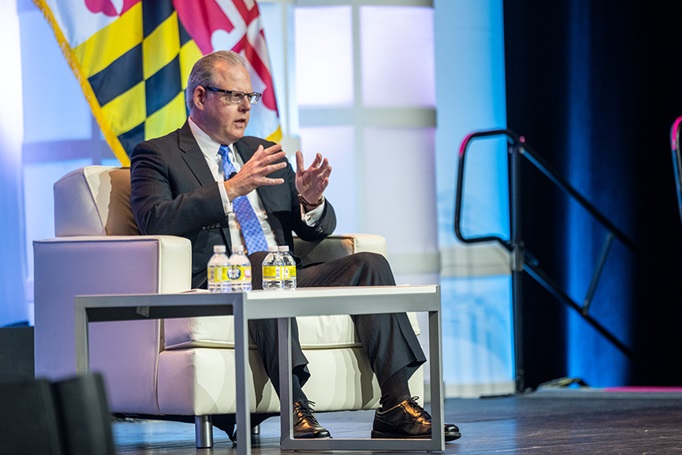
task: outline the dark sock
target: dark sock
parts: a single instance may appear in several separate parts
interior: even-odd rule
[[[411,396],[408,384],[409,374],[407,368],[403,368],[387,379],[381,387],[382,395],[380,399],[381,408],[385,410],[390,408],[410,398]]]

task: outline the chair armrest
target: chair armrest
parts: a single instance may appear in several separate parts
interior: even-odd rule
[[[79,236],[33,241],[35,269],[35,375],[55,380],[75,374],[75,329],[74,296],[79,295],[183,292],[191,288],[191,242],[185,238],[170,236]],[[115,408],[124,403],[127,408],[151,413],[157,409],[155,396],[156,366],[162,335],[161,323],[157,320],[90,324],[91,370],[104,373],[109,395]]]
[[[301,257],[303,265],[334,260],[352,254],[360,252],[373,252],[386,256],[386,242],[384,237],[378,235],[368,234],[339,234],[330,236],[322,240],[316,241],[305,241],[298,238],[294,238],[294,250],[295,254]]]

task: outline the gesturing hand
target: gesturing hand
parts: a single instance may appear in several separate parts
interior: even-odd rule
[[[261,145],[254,154],[235,175],[224,182],[225,187],[229,200],[233,200],[235,197],[244,196],[260,186],[273,185],[278,185],[284,183],[284,179],[280,178],[275,179],[266,177],[271,173],[287,166],[286,161],[276,163],[287,156],[279,143],[266,149]]]
[[[323,159],[322,155],[318,153],[309,168],[305,169],[303,155],[299,150],[296,154],[296,160],[297,166],[295,182],[297,190],[308,203],[315,204],[321,197],[329,182],[329,176],[332,169],[326,158]]]

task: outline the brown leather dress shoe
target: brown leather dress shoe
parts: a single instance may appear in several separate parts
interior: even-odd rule
[[[371,437],[374,438],[427,439],[431,437],[431,417],[416,401],[416,397],[412,397],[387,410],[380,409],[376,410]],[[444,424],[444,431],[445,441],[452,441],[460,438],[461,434],[458,427],[453,424]]]
[[[322,438],[331,438],[330,433],[324,427],[320,426],[314,415],[311,405],[315,404],[309,401],[305,402],[298,401],[293,404],[293,428],[294,438],[313,438],[317,439]]]

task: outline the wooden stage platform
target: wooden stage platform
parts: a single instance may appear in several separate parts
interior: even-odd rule
[[[622,389],[611,391],[600,389],[581,388],[577,389],[549,389],[514,396],[471,399],[447,399],[445,405],[446,421],[458,424],[463,435],[460,440],[446,444],[446,454],[671,454],[682,453],[682,391],[678,389]],[[129,420],[118,420],[113,425],[118,454],[131,455],[229,454],[236,453],[229,439],[219,430],[214,430],[216,444],[212,450],[194,448],[194,425],[172,422]],[[318,420],[336,437],[368,437],[373,419],[373,411],[318,413]],[[253,437],[252,454],[270,455],[282,453],[278,445],[279,418],[270,418],[261,425],[261,435]]]

